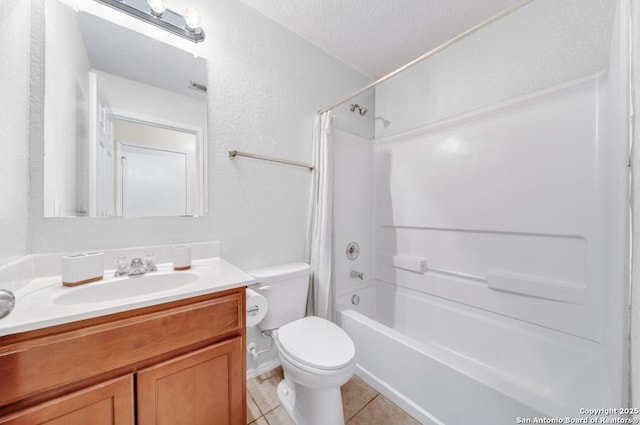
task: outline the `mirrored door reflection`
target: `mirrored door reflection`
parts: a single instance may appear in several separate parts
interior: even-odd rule
[[[121,188],[122,216],[130,217],[155,215],[160,216],[183,216],[187,214],[187,162],[185,153],[165,151],[157,149],[123,145],[122,147]]]
[[[196,136],[186,131],[166,128],[152,124],[114,119],[114,136],[117,153],[115,198],[117,215],[127,217],[162,216],[192,216],[197,206],[197,185],[193,184],[197,180],[199,172],[196,157]]]

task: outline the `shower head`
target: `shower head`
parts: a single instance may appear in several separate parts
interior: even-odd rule
[[[357,109],[360,115],[363,116],[368,112],[367,108],[364,107],[358,104],[350,104],[350,110],[353,112]]]

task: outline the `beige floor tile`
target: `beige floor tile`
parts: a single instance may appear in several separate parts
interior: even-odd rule
[[[419,425],[419,422],[410,416],[383,396],[378,394],[375,399],[348,421],[346,425],[387,425],[391,424],[396,425]]]
[[[267,373],[259,376],[247,382],[247,391],[254,400],[262,414],[264,414],[279,406],[279,401],[277,397],[277,385],[284,377],[280,368],[279,371],[272,373]]]
[[[255,421],[250,423],[250,425],[270,425],[264,417],[260,417]]]
[[[341,389],[345,422],[353,416],[375,397],[378,393],[374,388],[370,386],[360,378],[355,375],[345,384],[341,388]]]
[[[291,418],[285,410],[283,406],[280,406],[265,415],[269,425],[296,425]]]
[[[258,418],[262,416],[262,414],[257,405],[253,399],[248,393],[247,395],[247,422],[248,424],[254,421]]]
[[[257,378],[263,380],[267,379],[273,376],[278,376],[282,379],[284,378],[284,374],[283,370],[281,366],[279,366],[266,372],[258,376]]]

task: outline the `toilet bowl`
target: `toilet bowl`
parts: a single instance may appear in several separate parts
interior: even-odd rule
[[[350,379],[355,369],[355,347],[346,333],[336,325],[322,318],[309,316],[295,321],[284,326],[276,332],[274,337],[279,358],[285,373],[285,379],[278,386],[278,396],[283,406],[298,425],[344,424],[340,387]]]
[[[344,425],[340,387],[350,379],[355,369],[355,347],[349,336],[339,327],[326,319],[312,316],[304,317],[308,288],[310,267],[302,262],[247,271],[259,282],[251,287],[267,298],[268,308],[267,314],[257,327],[264,331],[271,331],[279,359],[283,368],[285,378],[278,386],[277,392],[280,402],[297,425]]]

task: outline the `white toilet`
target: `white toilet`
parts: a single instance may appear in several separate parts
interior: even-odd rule
[[[304,317],[307,300],[310,266],[304,263],[293,263],[278,266],[256,269],[248,271],[258,282],[250,287],[267,298],[268,306],[267,314],[257,326],[264,331],[272,331],[278,355],[286,378],[279,384],[277,389],[279,400],[297,425],[344,425],[340,387],[352,377],[355,367],[355,347],[348,335],[341,328],[329,321],[318,317]]]

